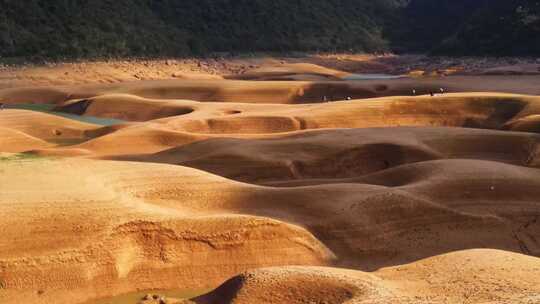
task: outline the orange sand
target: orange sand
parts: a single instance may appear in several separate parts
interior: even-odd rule
[[[182,79],[80,85],[81,83],[0,89],[1,103],[53,103],[56,111],[85,116],[122,119],[125,123],[105,127],[31,110],[3,109],[0,113],[0,303],[79,303],[141,290],[170,289],[215,290],[207,294],[177,303],[219,304],[224,303],[436,303],[535,303],[540,301],[540,134],[540,90],[535,76],[461,76],[427,79],[344,81],[340,70],[295,62],[278,66],[255,67],[239,76],[224,75],[199,77],[178,75]],[[452,93],[432,96],[424,94],[443,86]],[[411,96],[410,88],[416,88],[419,96]]]

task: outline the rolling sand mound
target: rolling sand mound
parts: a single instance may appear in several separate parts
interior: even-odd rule
[[[154,122],[166,124],[170,130],[207,134],[254,134],[288,132],[307,129],[328,128],[353,128],[411,126],[445,126],[496,129],[517,129],[521,131],[534,131],[536,127],[534,117],[540,113],[540,98],[532,96],[490,93],[468,93],[466,94],[448,94],[435,96],[399,97],[391,97],[346,101],[318,104],[294,105],[257,105],[237,103],[203,103],[185,100],[166,100],[146,99],[130,95],[106,95],[94,98],[70,102],[57,107],[57,110],[84,115],[108,117],[139,121],[165,118]]]
[[[87,133],[88,134],[97,137],[77,145],[67,146],[61,149],[52,149],[45,151],[40,151],[47,155],[58,155],[57,153],[63,154],[66,150],[75,149],[80,149],[91,152],[95,156],[107,157],[115,155],[156,153],[164,150],[202,140],[208,137],[186,132],[170,130],[160,124],[146,123],[141,125],[125,126],[117,130],[111,130],[111,128],[103,128]]]
[[[292,104],[299,103],[318,103],[328,101],[344,100],[350,97],[354,99],[390,96],[411,96],[414,89],[417,95],[424,95],[430,92],[438,92],[440,88],[444,88],[446,92],[499,92],[523,94],[540,95],[540,79],[535,76],[523,76],[519,78],[502,76],[483,77],[477,76],[455,76],[457,77],[382,80],[344,81],[258,81],[212,80],[205,81],[193,80],[162,80],[129,82],[109,84],[48,87],[31,87],[15,88],[0,90],[0,102],[9,103],[42,103],[59,104],[68,100],[88,98],[108,94],[130,94],[152,99],[183,99],[200,101],[256,103]]]
[[[462,249],[484,247],[540,255],[538,237],[540,228],[536,220],[540,212],[536,199],[540,194],[540,174],[537,170],[493,162],[462,160],[426,162],[401,166],[346,183],[292,188],[270,188],[241,184],[183,167],[121,162],[38,159],[26,161],[3,161],[0,182],[5,190],[0,195],[1,213],[13,215],[2,221],[1,262],[7,303],[16,303],[16,295],[31,299],[33,303],[45,303],[52,298],[77,301],[130,291],[130,285],[145,289],[193,288],[215,284],[240,271],[258,266],[303,265],[344,265],[369,270]],[[273,220],[269,218],[300,224],[312,232]],[[46,201],[48,207],[38,214],[34,211]],[[250,216],[235,216],[238,212]]]
[[[76,113],[128,118],[135,120],[143,120],[181,113],[186,113],[145,122],[93,129],[84,131],[89,141],[67,148],[88,150],[102,157],[126,155],[135,155],[164,152],[154,157],[145,155],[146,160],[189,165],[189,153],[207,155],[209,151],[199,151],[208,148],[224,150],[227,144],[242,145],[237,150],[241,159],[247,154],[238,150],[243,149],[253,151],[243,139],[282,138],[290,143],[291,149],[304,149],[296,141],[299,137],[285,134],[289,132],[329,128],[363,128],[408,126],[423,127],[462,127],[505,130],[533,131],[537,129],[535,117],[540,111],[540,101],[534,96],[487,93],[468,94],[447,94],[440,96],[397,97],[336,102],[313,105],[283,105],[199,102],[183,100],[163,100],[145,99],[130,95],[106,95],[61,106],[66,110],[83,102],[83,107],[70,109]],[[522,135],[506,132],[496,136],[491,133],[477,133],[467,142],[446,142],[443,137],[438,141],[441,148],[417,145],[414,140],[407,142],[397,140],[391,131],[375,134],[387,139],[384,143],[382,138],[373,140],[374,145],[358,148],[364,151],[350,152],[343,151],[344,155],[338,155],[338,151],[328,151],[314,140],[314,151],[320,151],[319,163],[306,159],[305,163],[313,162],[311,166],[330,166],[341,158],[356,157],[354,153],[380,153],[389,160],[379,159],[383,164],[367,164],[367,166],[388,167],[393,162],[391,154],[400,153],[399,149],[403,148],[422,160],[437,158],[443,153],[460,153],[468,157],[474,153],[481,154],[491,149],[494,153],[486,159],[503,159],[516,163],[532,162],[535,156],[531,154],[532,145]],[[210,144],[202,145],[198,151],[189,152],[192,148],[184,145],[208,139]],[[265,168],[284,166],[276,162],[270,158],[279,155],[274,153],[266,160],[274,164]],[[523,148],[505,151],[506,146],[498,144],[499,138],[508,144],[508,150],[515,145]],[[338,160],[323,160],[327,153],[333,153]],[[355,136],[348,135],[342,140],[351,141]],[[217,171],[203,164],[201,168]],[[182,158],[181,151],[186,151],[187,157]],[[255,141],[254,146],[267,142]],[[475,146],[485,150],[475,152]],[[365,137],[370,130],[358,135]],[[174,157],[174,153],[179,155],[178,162]],[[248,158],[257,156],[252,154]]]
[[[43,149],[51,146],[50,144],[38,138],[33,137],[26,134],[22,132],[6,128],[0,127],[0,137],[1,139],[0,144],[2,152],[10,152],[14,153],[18,152],[22,152],[35,149]]]
[[[296,63],[293,64],[267,65],[246,71],[243,74],[227,76],[228,79],[247,80],[305,80],[309,81],[340,80],[351,73],[348,73],[328,68],[313,64],[301,63]]]
[[[256,266],[307,263],[318,265],[330,263],[334,258],[331,252],[304,229],[273,220],[249,216],[221,215],[215,212],[199,213],[196,209],[205,209],[203,204],[228,197],[227,193],[212,193],[213,184],[222,185],[217,188],[228,188],[226,181],[200,172],[180,170],[161,166],[124,163],[100,163],[84,161],[64,161],[36,159],[27,161],[3,161],[0,183],[4,189],[0,195],[2,214],[14,215],[0,223],[3,235],[1,242],[0,264],[2,271],[3,303],[18,303],[21,296],[33,303],[48,303],[52,300],[64,302],[71,300],[79,302],[92,297],[101,297],[129,291],[132,285],[147,289],[160,288],[198,288],[224,279],[224,274],[232,275],[243,269]],[[173,180],[182,180],[187,177],[196,184],[202,182],[209,191],[205,191],[197,187],[186,193]],[[179,194],[191,200],[195,208],[174,203],[169,199]],[[36,214],[35,208],[40,208],[45,200],[48,204],[41,212]],[[170,182],[163,184],[162,178],[167,178]],[[202,190],[202,196],[195,193]]]
[[[540,266],[540,259],[494,250],[468,250],[434,257],[408,265],[393,267],[371,274],[341,269],[309,267],[268,268],[247,272],[230,279],[210,294],[193,299],[194,303],[202,304],[245,303],[374,303],[463,303],[463,297],[469,303],[534,303],[539,300],[540,282],[535,276],[534,268]],[[528,280],[531,275],[534,280]]]
[[[159,100],[153,100],[145,99],[132,95],[118,94],[114,95],[105,95],[90,99],[74,100],[66,102],[54,108],[54,111],[63,112],[73,114],[118,119],[132,121],[143,121],[173,116],[178,116],[188,114],[194,111],[190,102]]]
[[[537,152],[540,141],[540,136],[534,134],[454,128],[384,128],[382,129],[351,129],[311,131],[288,134],[270,139],[212,138],[150,154],[135,156],[129,150],[117,159],[176,164],[196,168],[236,180],[254,183],[291,180],[345,178],[356,177],[409,163],[439,159],[460,158],[491,160],[526,166],[540,166]]]
[[[26,135],[50,142],[59,143],[64,141],[68,142],[87,139],[85,132],[98,128],[98,126],[69,119],[54,115],[32,111],[22,110],[11,110],[10,109],[0,111],[0,127],[12,129],[26,134]],[[4,146],[4,142],[0,142],[0,146]]]
[[[163,120],[170,128],[196,133],[224,134],[239,133],[276,133],[318,128],[353,128],[409,126],[450,126],[495,129],[503,129],[506,124],[515,119],[537,113],[539,109],[539,100],[535,97],[512,95],[490,94],[452,94],[439,97],[401,97],[337,102],[318,105],[306,105],[290,107],[267,106],[251,111],[244,111],[236,106],[235,110],[243,112],[239,115],[234,115],[219,117],[210,117],[201,122],[192,120],[188,117],[177,117]]]
[[[197,304],[253,303],[292,303],[296,304],[307,303],[351,303],[358,300],[371,301],[380,301],[391,296],[390,292],[383,287],[379,279],[372,275],[359,272],[328,268],[289,267],[291,268],[270,268],[257,270],[244,273],[229,280],[210,294],[192,300]]]
[[[377,272],[377,276],[398,286],[398,292],[405,294],[412,295],[417,299],[424,299],[428,302],[433,299],[443,303],[493,303],[497,304],[510,303],[534,303],[540,301],[538,278],[535,274],[537,270],[540,259],[533,257],[496,250],[476,249],[451,253],[426,259],[412,264],[388,268]]]

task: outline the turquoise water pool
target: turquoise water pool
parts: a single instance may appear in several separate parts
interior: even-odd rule
[[[211,290],[177,290],[155,291],[150,291],[143,291],[135,292],[114,297],[110,298],[94,300],[84,303],[87,304],[135,304],[139,302],[145,295],[150,294],[156,294],[170,298],[181,299],[189,299],[205,294]]]
[[[54,115],[86,123],[94,124],[103,126],[107,126],[125,123],[126,121],[121,120],[117,119],[104,118],[88,116],[83,116],[65,113],[53,111],[55,105],[47,104],[11,104],[3,106],[6,109],[18,109],[36,111]]]
[[[343,77],[343,80],[386,80],[397,79],[406,78],[406,76],[395,75],[377,74],[352,74],[347,76]]]

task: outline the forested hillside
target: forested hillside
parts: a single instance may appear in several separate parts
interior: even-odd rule
[[[96,0],[89,1],[74,0],[0,0],[0,56],[41,56],[52,57],[63,56],[82,57],[142,55],[153,56],[195,54],[220,51],[285,51],[348,50],[372,52],[386,50],[388,45],[381,35],[383,22],[393,10],[395,0],[329,0],[325,1],[303,0]]]
[[[464,55],[529,55],[536,56],[540,54],[540,1],[532,0],[412,0],[409,5],[399,10],[393,23],[387,27],[388,38],[395,49],[407,52],[431,52],[435,54]]]
[[[523,0],[283,0],[62,0],[0,0],[0,57],[75,58],[138,56],[165,56],[202,55],[213,52],[290,51],[334,51],[377,52],[381,51],[414,52],[459,55],[535,55],[540,53],[540,1]]]
[[[533,1],[499,0],[490,2],[476,11],[466,23],[459,27],[458,31],[443,41],[439,46],[434,49],[434,53],[440,53],[460,55],[468,54],[477,55],[515,55],[522,56],[527,55],[540,56],[540,1]]]

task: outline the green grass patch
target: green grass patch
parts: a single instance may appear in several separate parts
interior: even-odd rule
[[[31,153],[14,153],[16,154],[12,154],[4,155],[0,154],[0,162],[14,162],[31,161],[35,161],[47,159],[49,157],[46,157],[38,155]]]

